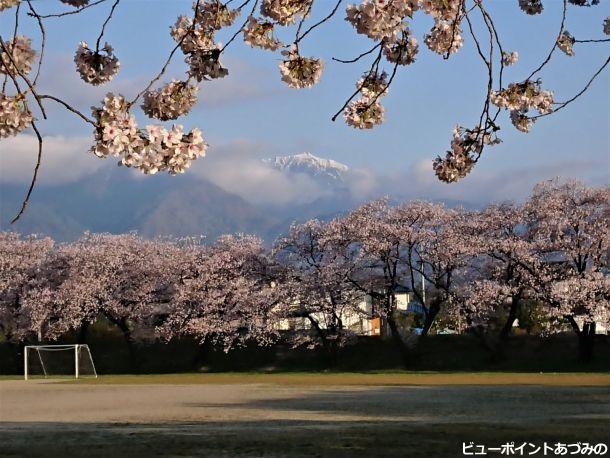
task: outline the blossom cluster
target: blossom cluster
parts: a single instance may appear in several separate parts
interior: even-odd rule
[[[543,7],[542,0],[519,0],[519,5],[522,10],[526,13],[530,15],[534,15],[542,13]]]
[[[99,157],[115,156],[121,159],[120,164],[135,168],[147,174],[152,174],[162,171],[167,171],[171,174],[183,173],[196,158],[204,156],[207,148],[199,129],[194,129],[187,134],[183,132],[183,126],[175,125],[169,130],[159,126],[146,125],[146,133],[139,130],[133,115],[129,113],[129,105],[122,96],[108,93],[101,108],[93,107],[93,115],[96,119],[98,124],[95,134],[96,143],[92,148],[92,152]]]
[[[200,7],[196,12],[195,21],[204,31],[213,31],[222,29],[224,27],[228,27],[232,25],[239,14],[239,10],[232,10],[218,0],[208,0],[208,1],[200,3]],[[195,10],[195,5],[193,7]]]
[[[553,109],[553,92],[541,89],[539,81],[532,81],[528,80],[522,83],[511,83],[508,88],[498,91],[491,91],[490,96],[490,101],[497,106],[511,111],[510,119],[513,124],[517,129],[523,132],[529,132],[533,124],[534,119],[527,116],[528,111],[532,109],[536,110],[541,114],[549,114]]]
[[[485,145],[492,145],[501,142],[495,135],[481,128],[469,129],[464,129],[459,124],[453,130],[453,138],[451,144],[451,148],[443,159],[440,155],[434,160],[433,165],[434,170],[439,180],[449,183],[456,182],[467,175],[472,169],[476,161],[474,156],[481,153]]]
[[[518,60],[518,56],[519,58],[518,52],[514,51],[510,52],[503,51],[502,54],[502,62],[504,66],[509,66],[514,65]]]
[[[32,68],[32,64],[36,53],[31,46],[31,38],[21,35],[17,35],[11,40],[5,43],[6,52],[3,48],[1,55],[2,60],[0,63],[0,73],[7,74],[12,74],[21,73],[26,74],[30,72]]]
[[[362,94],[361,98],[349,103],[344,110],[344,118],[349,126],[360,129],[370,129],[382,123],[384,119],[384,108],[378,100],[388,93],[388,86],[387,75],[384,71],[380,73],[372,71],[364,74],[362,78],[356,84],[358,91]]]
[[[70,5],[76,7],[81,7],[87,5],[89,2],[89,0],[60,0],[62,3]]]
[[[557,40],[557,45],[565,54],[569,56],[573,56],[574,54],[573,46],[575,42],[575,38],[567,31],[563,31]]]
[[[521,132],[528,133],[531,129],[536,119],[531,118],[525,114],[517,110],[512,110],[510,113],[510,119],[515,128]]]
[[[416,38],[412,36],[408,28],[405,28],[401,33],[400,37],[390,41],[384,41],[383,46],[383,51],[384,55],[389,62],[401,65],[409,65],[413,63],[419,50],[419,46]]]
[[[568,313],[577,313],[588,321],[599,321],[603,323],[610,321],[610,308],[606,307],[590,307],[590,304],[599,303],[610,296],[610,278],[601,272],[589,271],[581,276],[568,278],[552,285],[550,289],[550,294],[553,299],[563,307],[551,311],[560,318],[568,311]]]
[[[378,73],[374,71],[367,73],[365,73],[356,85],[359,90],[363,95],[365,97],[373,98],[382,96],[387,94],[388,88],[387,73],[385,72]]]
[[[108,82],[119,72],[120,63],[118,59],[113,53],[113,48],[107,42],[100,51],[91,50],[86,42],[82,41],[79,45],[74,58],[76,64],[77,70],[80,75],[82,80],[93,85],[100,85]]]
[[[223,67],[220,61],[221,47],[219,42],[214,48],[197,51],[188,55],[186,61],[190,67],[188,73],[189,76],[194,78],[199,82],[205,80],[221,78],[227,76],[229,72],[227,68]]]
[[[5,138],[16,135],[30,125],[33,119],[32,115],[25,104],[23,98],[19,96],[13,97],[0,93],[0,138]]]
[[[279,63],[279,67],[282,79],[289,87],[296,88],[305,88],[310,87],[318,83],[322,74],[324,66],[324,62],[320,59],[304,57],[300,56],[295,46],[288,51],[283,51],[282,54],[288,58]]]
[[[282,42],[275,38],[273,34],[274,28],[274,23],[267,21],[258,21],[254,16],[249,16],[248,20],[243,30],[243,35],[244,41],[252,47],[256,47],[273,51],[285,46]]]
[[[186,56],[185,61],[189,66],[188,75],[199,81],[220,78],[228,76],[228,69],[224,68],[219,60],[222,48],[220,43],[214,43],[214,32],[224,27],[232,25],[235,19],[239,14],[239,10],[231,10],[217,0],[206,0],[198,5],[193,3],[194,18],[180,16],[170,30],[171,35],[180,45],[181,49]]]
[[[493,104],[501,108],[505,108],[511,110],[516,110],[527,111],[534,108],[542,114],[552,112],[553,95],[552,91],[542,90],[539,81],[534,81],[528,80],[522,83],[513,83],[509,84],[508,88],[498,91],[492,91],[490,95],[490,99]]]
[[[374,40],[394,39],[400,31],[406,26],[403,18],[412,16],[413,12],[417,10],[419,6],[417,1],[407,0],[395,2],[384,0],[363,0],[361,4],[357,5],[348,5],[346,12],[347,15],[346,20],[351,23],[359,34],[363,34]]]
[[[199,49],[210,49],[214,47],[213,34],[211,37],[208,32],[200,28],[196,27],[192,18],[190,18],[184,15],[180,15],[177,19],[175,23],[170,29],[170,34],[175,41],[179,43],[181,49],[184,54],[188,54],[196,51]]]
[[[295,23],[298,16],[305,18],[308,14],[314,0],[263,0],[260,11],[262,15],[274,20],[279,24],[283,26]]]
[[[460,13],[461,3],[460,0],[422,0],[422,7],[425,12],[430,15],[436,20],[452,21],[457,19]]]
[[[11,8],[12,6],[16,6],[22,0],[0,0],[0,11],[2,11],[5,9]]]
[[[463,45],[462,29],[457,21],[451,22],[441,20],[437,20],[434,26],[429,33],[425,35],[424,40],[425,43],[430,50],[439,54],[454,53],[458,51]]]
[[[344,117],[347,124],[355,128],[362,129],[370,129],[377,125],[383,123],[385,110],[383,106],[377,100],[366,97],[363,97],[348,104],[344,111]]]
[[[186,82],[174,80],[161,88],[153,91],[148,91],[144,93],[144,98],[142,106],[143,111],[150,117],[164,121],[177,119],[178,117],[188,113],[197,102],[198,86]]]

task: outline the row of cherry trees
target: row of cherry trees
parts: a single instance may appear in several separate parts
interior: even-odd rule
[[[551,324],[549,331],[572,328],[578,337],[583,358],[591,357],[596,324],[610,325],[610,278],[608,269],[610,236],[610,189],[554,180],[539,184],[524,205],[507,204],[490,206],[480,211],[453,210],[437,203],[414,201],[392,206],[385,199],[367,203],[346,215],[327,222],[314,220],[292,226],[288,234],[275,242],[271,250],[253,236],[223,236],[211,245],[196,239],[143,239],[137,235],[86,234],[75,243],[55,244],[49,238],[21,237],[14,233],[0,233],[0,328],[9,340],[57,339],[69,331],[86,332],[87,326],[102,316],[120,328],[132,352],[135,340],[192,336],[203,342],[223,343],[227,348],[250,340],[268,344],[279,336],[279,323],[290,318],[304,318],[310,323],[309,330],[293,336],[296,344],[319,344],[330,350],[346,343],[353,337],[343,321],[346,312],[363,313],[357,306],[363,295],[369,293],[405,358],[409,358],[404,329],[398,324],[394,289],[407,286],[424,307],[423,336],[432,331],[440,316],[451,316],[467,330],[492,330],[488,325],[499,316],[507,317],[500,335],[507,336],[525,300],[542,304]],[[419,286],[425,278],[426,292]]]

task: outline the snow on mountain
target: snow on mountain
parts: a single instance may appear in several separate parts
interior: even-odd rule
[[[263,162],[278,170],[291,173],[302,173],[310,176],[317,180],[321,180],[330,184],[335,184],[343,182],[346,174],[349,170],[348,166],[333,160],[318,157],[310,153],[299,154],[286,156],[276,156],[275,158],[263,159]]]

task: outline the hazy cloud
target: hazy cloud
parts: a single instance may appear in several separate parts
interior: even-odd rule
[[[241,139],[223,145],[211,146],[207,157],[193,164],[191,171],[208,179],[218,186],[229,192],[234,193],[253,203],[260,204],[280,204],[310,202],[331,192],[327,189],[322,189],[309,176],[302,174],[295,174],[290,177],[262,162],[262,158],[274,156],[269,152],[272,147],[261,142],[254,142],[249,140]]]
[[[519,201],[527,197],[536,183],[558,176],[563,177],[575,177],[593,185],[608,184],[607,164],[594,161],[566,161],[553,164],[533,165],[526,167],[514,167],[497,170],[487,170],[477,167],[466,177],[457,183],[448,184],[439,181],[434,174],[431,160],[422,160],[413,163],[408,170],[391,175],[378,176],[378,187],[375,193],[386,194],[406,199],[412,198],[441,199],[476,204],[481,204],[511,200]]]
[[[39,173],[39,184],[51,184],[75,181],[98,170],[105,165],[109,165],[109,161],[97,158],[88,152],[92,140],[88,137],[76,137],[50,136],[44,138],[42,163]],[[23,183],[30,180],[36,160],[38,148],[38,143],[36,137],[30,134],[22,134],[2,141],[2,152],[0,156],[0,181],[7,183]]]

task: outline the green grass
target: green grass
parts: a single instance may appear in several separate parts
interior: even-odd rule
[[[533,385],[556,386],[610,386],[610,373],[532,373],[510,372],[439,372],[383,371],[381,372],[285,372],[273,373],[251,372],[197,373],[163,374],[145,374],[107,375],[96,378],[85,378],[77,380],[63,377],[57,379],[70,383],[91,384],[268,384],[291,385],[353,385],[360,386],[383,385],[389,386],[412,385]],[[0,380],[17,380],[22,377],[10,376],[2,376]]]

